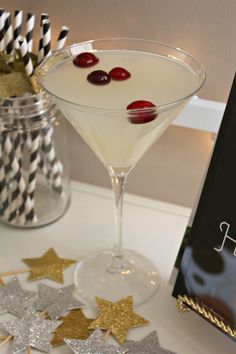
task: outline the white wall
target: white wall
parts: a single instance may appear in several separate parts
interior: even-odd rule
[[[230,0],[112,0],[1,0],[0,6],[10,10],[21,8],[26,11],[30,11],[36,14],[39,21],[40,12],[48,12],[52,21],[54,37],[56,37],[61,25],[68,25],[71,29],[68,44],[84,40],[112,36],[144,37],[168,43],[188,51],[198,58],[206,66],[207,74],[207,82],[200,95],[204,98],[220,101],[226,100],[235,69],[236,57],[236,28],[235,24],[236,14],[236,0]]]
[[[207,81],[199,96],[211,100],[226,101],[235,70],[236,58],[236,28],[235,24],[236,12],[236,0],[85,0],[2,0],[0,6],[12,11],[19,8],[37,14],[37,33],[39,17],[41,12],[48,12],[50,16],[54,35],[53,40],[54,44],[61,25],[67,25],[71,28],[68,44],[89,39],[104,37],[116,37],[123,36],[148,38],[168,43],[188,51],[198,58],[206,66],[207,76]],[[150,197],[190,206],[193,204],[205,165],[208,159],[212,144],[211,134],[178,127],[171,127],[160,140],[145,156],[130,175],[127,186],[128,191]],[[85,145],[71,129],[70,131],[70,157],[73,161],[72,166],[72,177],[80,180],[102,185],[109,185],[109,181],[104,169]]]

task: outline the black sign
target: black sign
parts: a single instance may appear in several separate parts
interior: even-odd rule
[[[235,76],[218,135],[195,215],[192,224],[187,227],[186,234],[188,240],[180,257],[179,272],[173,293],[176,298],[179,295],[188,295],[192,298],[196,299],[199,303],[204,304],[234,329],[236,328],[236,76]]]

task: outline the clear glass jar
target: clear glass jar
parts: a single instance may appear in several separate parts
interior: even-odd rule
[[[67,122],[60,112],[45,93],[35,95],[27,95],[23,97],[4,99],[0,99],[0,221],[18,227],[37,227],[46,225],[60,218],[66,211],[69,205],[70,199],[69,174],[67,142],[67,136],[66,132]]]

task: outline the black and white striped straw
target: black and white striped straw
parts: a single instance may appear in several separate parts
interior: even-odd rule
[[[30,55],[28,51],[27,42],[25,37],[20,36],[19,41],[20,48],[22,59],[24,63],[26,74],[29,78],[30,77],[33,75],[34,70],[32,61]]]
[[[32,201],[32,202],[34,206],[34,196],[36,185],[37,170],[38,166],[39,156],[40,138],[40,134],[39,130],[35,130],[31,132],[30,141],[31,139],[30,158],[29,172],[28,179],[28,193]]]
[[[12,188],[10,202],[10,213],[8,219],[9,223],[15,223],[17,220],[17,212],[18,208],[21,204],[22,200],[22,197],[20,192],[19,187],[15,180],[12,184]],[[21,140],[21,134],[16,131],[13,131],[11,140],[13,147],[14,152],[14,156],[17,158],[20,170],[22,167],[22,161]]]
[[[6,134],[3,134],[2,130],[1,132],[0,145],[0,198],[1,202],[0,209],[0,215],[6,218],[7,219],[9,215],[9,202],[8,191],[8,187],[6,179],[6,175],[4,165],[4,158],[3,147],[5,142],[6,136]]]
[[[5,43],[4,39],[5,31],[5,10],[2,8],[0,8],[0,52],[3,52],[5,49]]]
[[[51,126],[45,126],[41,131],[43,136],[42,149],[45,153],[46,157],[46,159],[50,168],[53,188],[56,192],[62,195],[63,195],[63,185],[61,177],[62,169],[61,163],[59,161],[56,156],[56,153],[54,148],[53,137],[53,127]]]
[[[14,61],[13,50],[13,34],[11,20],[11,13],[7,12],[5,18],[5,44],[6,52],[9,56],[8,62],[12,62]]]
[[[13,145],[11,142],[9,135],[8,134],[4,142],[4,147],[3,145],[6,155],[8,156],[11,163],[11,170],[13,174],[14,181],[17,183],[21,197],[21,203],[18,210],[19,210],[19,221],[21,225],[25,224],[26,220],[33,221],[35,218],[35,213],[31,199],[28,194],[26,184],[17,158],[15,155]]]
[[[14,47],[15,49],[19,49],[19,44],[18,39],[21,33],[22,24],[23,12],[22,10],[15,10],[14,17],[14,31],[13,35],[14,39]]]
[[[48,19],[44,19],[42,24],[43,26],[43,42],[44,58],[48,57],[51,53],[51,30],[50,21]]]
[[[49,15],[47,13],[43,13],[41,14],[40,25],[40,36],[39,41],[38,58],[38,63],[40,63],[44,57],[43,40],[43,20],[48,19],[49,19]]]
[[[28,48],[28,52],[31,53],[33,48],[33,32],[35,24],[35,15],[31,13],[29,13],[27,14],[26,31],[26,39]]]
[[[68,35],[69,29],[67,26],[62,26],[60,33],[57,40],[56,46],[56,50],[59,50],[63,48],[64,46]]]

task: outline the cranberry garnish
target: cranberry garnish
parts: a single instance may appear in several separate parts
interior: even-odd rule
[[[116,67],[112,69],[109,73],[109,74],[113,80],[121,81],[130,78],[131,74],[124,68],[120,67]]]
[[[134,101],[127,106],[127,109],[130,110],[134,110],[138,109],[140,110],[142,109],[155,107],[152,109],[150,109],[147,111],[130,112],[129,117],[130,122],[134,124],[142,124],[147,123],[155,119],[158,115],[155,108],[156,106],[152,102],[148,101],[140,100],[136,100],[138,101]]]
[[[94,54],[88,52],[84,52],[76,56],[76,58],[74,58],[73,62],[75,66],[85,68],[90,67],[96,64],[99,60]]]
[[[108,84],[111,80],[111,79],[110,75],[106,72],[102,70],[96,70],[92,72],[87,76],[87,80],[91,83],[97,85],[104,85]]]

